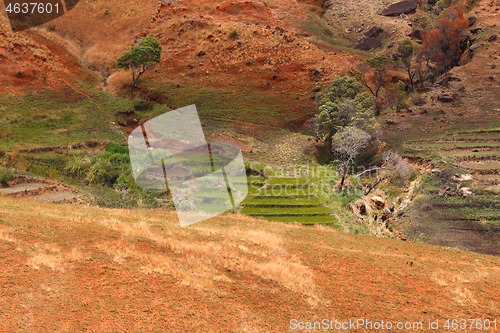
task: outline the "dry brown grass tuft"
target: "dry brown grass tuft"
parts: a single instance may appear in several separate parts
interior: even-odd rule
[[[311,227],[311,228],[317,230],[324,232],[324,231],[329,232],[338,232],[338,230],[320,224],[316,224]]]
[[[80,250],[79,248],[75,247],[69,252],[65,255],[65,260],[71,262],[78,262],[83,261],[88,259],[88,255]]]
[[[105,91],[111,93],[115,94],[121,91],[128,85],[130,85],[131,81],[131,75],[130,71],[128,71],[120,70],[109,76],[106,82]]]
[[[10,236],[11,229],[0,229],[0,240],[6,241],[12,243],[17,243],[18,241],[14,238]]]
[[[39,269],[41,265],[51,268],[54,272],[55,271],[65,272],[64,265],[64,260],[59,254],[37,253],[33,257],[29,258],[27,263],[31,268]]]
[[[236,226],[216,229],[207,227],[195,226],[188,229],[181,229],[177,226],[168,228],[164,234],[177,236],[166,237],[152,231],[147,223],[142,222],[135,224],[124,223],[116,219],[110,220],[104,219],[99,222],[107,227],[122,232],[122,238],[117,241],[100,243],[97,247],[111,256],[116,263],[127,264],[127,259],[138,260],[141,264],[141,271],[147,274],[155,272],[174,276],[180,279],[181,284],[203,288],[212,286],[214,281],[231,281],[223,272],[228,269],[231,271],[252,273],[264,279],[271,280],[293,291],[307,296],[311,305],[317,304],[320,299],[315,292],[315,284],[312,271],[301,263],[299,259],[288,254],[283,247],[283,242],[281,238],[263,230],[242,228]],[[146,252],[137,248],[130,240],[136,237],[142,237],[150,240],[179,256],[174,262],[169,256],[152,252]],[[197,240],[200,235],[217,237],[224,236],[225,242],[205,241]],[[181,230],[189,230],[191,237],[186,238],[186,232],[182,233]]]
[[[431,276],[432,280],[437,284],[442,287],[446,287],[453,295],[453,299],[457,302],[461,304],[468,302],[473,303],[478,303],[474,296],[472,292],[466,287],[471,281],[466,278],[463,273],[459,272],[446,271],[442,270],[438,270],[433,272]]]

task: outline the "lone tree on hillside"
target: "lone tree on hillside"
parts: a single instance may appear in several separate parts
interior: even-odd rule
[[[349,166],[363,149],[367,147],[371,137],[369,134],[364,131],[353,126],[349,126],[341,129],[333,136],[332,152],[336,155],[337,159],[340,163],[342,178],[340,186],[343,187]]]
[[[117,61],[118,68],[123,68],[127,69],[131,68],[132,72],[133,81],[132,81],[130,93],[132,99],[134,87],[140,76],[151,66],[160,61],[161,57],[162,47],[159,41],[155,37],[149,36],[141,40],[139,44],[132,47],[121,56]]]

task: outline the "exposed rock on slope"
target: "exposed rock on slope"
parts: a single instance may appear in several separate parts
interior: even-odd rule
[[[407,14],[411,13],[415,11],[417,7],[417,5],[416,1],[412,0],[406,0],[396,3],[392,4],[386,9],[382,12],[382,15],[387,16],[391,16],[403,14]]]

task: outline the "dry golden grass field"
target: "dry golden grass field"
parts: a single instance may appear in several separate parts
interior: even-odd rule
[[[0,331],[5,332],[285,332],[290,330],[290,320],[315,321],[326,319],[338,321],[360,318],[398,322],[461,318],[499,319],[500,258],[428,245],[362,236],[347,235],[325,227],[307,227],[270,222],[234,215],[223,216],[185,228],[180,228],[173,212],[161,210],[125,210],[96,208],[87,206],[58,205],[2,197],[0,201],[0,287]]]

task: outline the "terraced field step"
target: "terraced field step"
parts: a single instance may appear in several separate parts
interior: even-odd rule
[[[233,188],[238,191],[244,191],[248,190],[248,194],[249,196],[259,192],[261,188],[261,186],[255,186],[243,184],[233,184]]]
[[[279,222],[292,223],[315,224],[320,224],[335,223],[337,222],[336,218],[332,216],[327,215],[325,216],[269,216],[255,216],[255,217],[263,219],[270,221],[275,221]]]
[[[265,182],[265,179],[262,177],[233,177],[232,175],[231,180],[231,182],[234,184],[238,184],[240,185],[245,184],[254,185],[258,185],[263,186]]]
[[[46,188],[49,187],[55,187],[55,186],[44,183],[33,182],[31,183],[23,183],[0,189],[0,194],[8,195],[12,195],[20,193],[25,193],[34,192],[40,189]]]
[[[273,198],[258,199],[252,198],[245,201],[244,205],[247,207],[269,206],[278,207],[298,207],[317,206],[321,204],[320,199],[315,197],[309,198],[281,198],[271,197]]]
[[[495,159],[500,158],[500,150],[485,150],[481,151],[475,152],[470,151],[466,151],[452,152],[449,151],[441,152],[442,155],[445,156],[453,158],[462,159],[475,159],[473,158],[482,159],[492,158]]]
[[[445,143],[466,142],[470,142],[474,141],[481,142],[490,141],[495,142],[500,141],[500,133],[493,134],[481,134],[473,135],[475,134],[470,135],[448,136],[444,137],[429,139],[424,139],[412,140],[408,142],[408,144],[431,143]]]
[[[282,198],[303,197],[312,197],[317,195],[317,189],[314,187],[310,187],[308,188],[281,188],[263,189],[254,193],[255,198]]]
[[[466,131],[462,131],[450,133],[447,134],[447,136],[458,136],[465,135],[484,134],[496,134],[500,133],[500,128],[496,129],[482,130]]]
[[[462,149],[484,148],[491,149],[500,149],[500,142],[497,143],[493,142],[458,142],[456,143],[418,143],[406,144],[404,148],[423,149],[441,149],[445,150]]]
[[[466,162],[462,162],[458,164],[460,165],[474,170],[499,170],[500,172],[500,161],[483,161],[479,162],[470,161]]]
[[[269,188],[273,188],[277,189],[282,188],[308,188],[312,185],[310,184],[309,184],[307,179],[303,178],[270,178],[272,179],[268,179],[265,183],[265,187],[269,189]]]
[[[242,214],[253,216],[307,216],[326,215],[332,212],[332,209],[325,207],[291,207],[287,208],[279,207],[244,207],[241,211]]]
[[[266,181],[266,186],[302,186],[309,185],[307,179],[303,178],[271,178]]]
[[[43,195],[34,197],[34,199],[39,201],[46,202],[54,202],[54,203],[72,200],[78,197],[76,194],[65,192],[59,192],[61,193],[57,193],[48,195]]]
[[[500,175],[490,174],[479,175],[481,174],[473,176],[475,177],[473,178],[476,179],[488,185],[496,185],[500,184]]]

